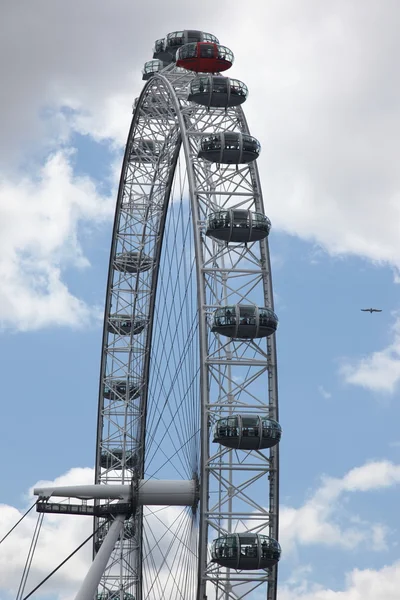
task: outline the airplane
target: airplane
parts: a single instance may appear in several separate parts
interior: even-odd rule
[[[370,312],[372,314],[374,312],[382,312],[382,309],[371,308],[368,308],[364,309],[360,309],[361,311],[366,312]]]

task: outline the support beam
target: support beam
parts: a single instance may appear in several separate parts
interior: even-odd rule
[[[131,502],[135,506],[142,505],[191,506],[195,505],[198,499],[198,492],[195,480],[141,480],[138,486],[110,484],[75,486],[66,486],[54,488],[35,488],[33,493],[41,498],[60,497],[86,499],[119,499]]]
[[[75,598],[75,600],[88,600],[94,598],[101,580],[101,578],[105,570],[110,557],[120,534],[123,528],[125,517],[124,515],[118,515],[115,519],[103,541],[100,548],[95,557],[78,593]]]
[[[39,498],[62,497],[76,498],[84,500],[93,499],[122,499],[127,500],[132,494],[132,489],[130,485],[122,485],[118,484],[114,485],[92,485],[54,487],[50,488],[34,488],[34,495],[39,496]]]

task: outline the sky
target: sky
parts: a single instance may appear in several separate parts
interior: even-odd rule
[[[251,92],[244,107],[251,131],[263,144],[259,164],[267,214],[273,223],[270,238],[276,311],[281,322],[277,333],[281,427],[281,545],[279,600],[398,600],[400,573],[397,508],[400,479],[400,303],[400,172],[398,165],[400,130],[400,84],[398,71],[400,6],[396,0],[272,0],[184,2],[180,0],[143,2],[83,0],[76,4],[52,0],[1,0],[0,39],[0,350],[2,385],[0,519],[0,538],[32,503],[32,489],[38,481],[92,482],[93,473],[102,316],[117,182],[134,99],[142,89],[141,68],[152,56],[153,41],[176,29],[199,29],[213,33],[235,53],[236,61],[228,75],[243,80]],[[47,517],[28,586],[29,590],[84,539],[91,526],[87,521]],[[36,517],[31,514],[0,548],[0,600],[15,597]],[[71,600],[91,558],[86,550],[60,572],[46,589],[52,600]],[[384,312],[370,315],[359,309],[374,305]]]

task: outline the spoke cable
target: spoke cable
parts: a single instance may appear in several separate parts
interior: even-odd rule
[[[101,527],[100,525],[96,530],[87,537],[77,548],[58,565],[51,573],[47,576],[27,595],[21,600],[26,600],[30,597],[47,581],[71,558],[92,538],[95,536]]]
[[[14,525],[6,534],[0,541],[0,545],[3,542],[22,521],[31,511],[35,506],[36,506],[37,502],[36,500],[34,503],[25,513]]]
[[[31,566],[35,552],[44,517],[44,513],[39,513],[35,527],[27,557],[22,575],[17,593],[16,600],[21,600],[23,593],[24,595],[25,588],[30,571]]]

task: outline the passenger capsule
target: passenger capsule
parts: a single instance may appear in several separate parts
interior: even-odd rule
[[[160,59],[165,62],[172,62],[175,58],[176,52],[178,48],[189,43],[200,42],[212,42],[218,44],[219,40],[212,34],[196,30],[184,30],[170,33],[163,39],[156,40],[154,50],[153,58]]]
[[[218,420],[214,427],[214,437],[213,441],[226,447],[245,450],[255,450],[271,448],[280,442],[282,432],[280,424],[276,421],[265,416],[255,415],[233,415]]]
[[[208,107],[225,108],[239,105],[245,102],[248,94],[248,89],[246,85],[238,80],[216,75],[210,75],[208,76],[201,76],[197,77],[191,81],[188,100],[197,104]]]
[[[166,47],[166,40],[165,38],[161,38],[156,40],[154,45],[153,52],[153,59],[157,59],[167,63],[171,63],[173,60],[173,56],[169,53],[167,52]]]
[[[228,164],[239,164],[251,162],[258,158],[261,151],[261,146],[257,139],[248,135],[237,132],[226,132],[220,133],[204,135],[201,139],[198,157],[210,162]]]
[[[147,163],[152,163],[159,158],[161,150],[161,143],[156,141],[147,139],[141,139],[133,142],[130,151],[129,158],[131,162]]]
[[[122,466],[123,454],[123,448],[109,448],[106,450],[102,450],[100,457],[100,466],[107,469],[120,470],[124,467]],[[125,466],[128,468],[132,468],[136,465],[137,459],[135,454],[129,451],[125,451]]]
[[[276,331],[278,323],[278,318],[272,309],[265,307],[259,307],[252,305],[236,305],[221,307],[214,312],[211,331],[231,338],[244,339],[250,339],[266,337],[270,336]]]
[[[206,235],[212,238],[227,242],[245,243],[258,241],[268,236],[271,226],[271,222],[266,216],[261,213],[252,212],[249,210],[229,209],[216,212],[210,214],[207,221]]]
[[[140,387],[139,383],[129,383],[129,390],[127,390],[127,384],[126,380],[117,380],[119,379],[111,380],[111,379],[106,382],[104,386],[103,393],[104,398],[111,400],[121,401],[125,401],[128,392],[129,400],[137,399],[140,395]]]
[[[166,65],[162,60],[157,59],[155,60],[151,60],[146,62],[142,71],[142,80],[148,80],[155,74],[161,71]]]
[[[117,335],[131,335],[129,334],[137,335],[143,331],[147,324],[146,320],[142,319],[133,319],[128,315],[110,315],[107,325],[107,329],[109,333]]]
[[[123,253],[117,254],[114,262],[114,266],[115,270],[120,271],[127,273],[132,273],[132,274],[149,270],[153,265],[153,261],[151,258],[140,252],[134,251],[129,251]]]
[[[211,553],[213,562],[221,566],[238,570],[243,570],[264,569],[273,567],[279,561],[281,553],[281,547],[277,541],[267,536],[248,532],[232,534],[217,538],[213,543]]]
[[[180,47],[176,53],[176,65],[191,71],[206,73],[218,73],[229,69],[232,65],[234,60],[234,56],[232,51],[224,46],[210,42],[199,42],[197,43],[190,43]]]

